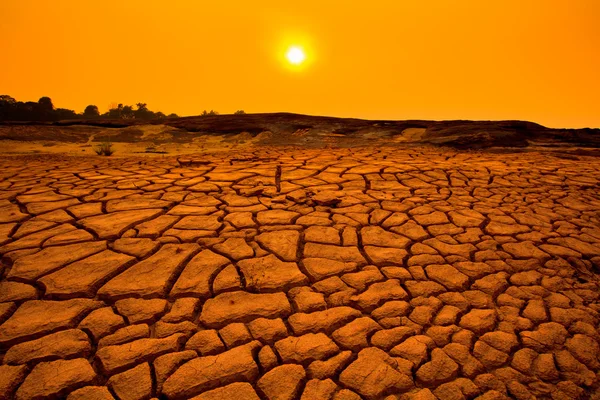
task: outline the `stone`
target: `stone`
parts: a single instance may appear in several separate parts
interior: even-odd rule
[[[188,297],[176,299],[171,308],[169,312],[160,319],[165,322],[175,323],[180,322],[186,320],[193,320],[200,306],[200,300],[196,298]]]
[[[226,255],[232,259],[236,261],[240,260],[254,256],[254,251],[247,243],[243,238],[230,238],[221,243],[214,246],[214,249],[220,253]]]
[[[273,343],[278,340],[282,339],[288,335],[287,327],[286,326],[281,318],[272,319],[262,318],[256,318],[248,323],[248,327],[254,339],[268,343]]]
[[[506,279],[506,273],[503,272],[495,274],[491,274],[477,280],[471,286],[472,289],[479,290],[495,298],[502,293],[507,289],[509,285]]]
[[[568,333],[564,326],[554,322],[549,322],[547,323],[542,323],[533,331],[526,331],[520,332],[521,341],[524,345],[533,349],[539,352],[543,352],[547,350],[552,350],[561,346],[565,343],[566,338],[568,337]]]
[[[427,353],[428,347],[426,343],[413,336],[408,338],[401,343],[392,348],[389,353],[393,356],[401,357],[414,363],[415,367],[421,365],[427,358]]]
[[[273,400],[291,400],[295,399],[299,396],[302,383],[306,377],[306,373],[303,367],[299,365],[281,365],[271,370],[265,374],[258,380],[257,385],[258,389],[264,394],[266,399]]]
[[[446,291],[445,287],[436,282],[430,281],[419,281],[409,280],[404,282],[405,285],[412,298],[413,297],[418,297],[423,296],[428,297],[438,295]]]
[[[227,400],[237,398],[247,400],[260,400],[253,387],[248,382],[236,382],[223,387],[211,390],[194,397],[190,400]]]
[[[299,232],[291,230],[281,230],[283,231],[269,232],[265,232],[255,237],[255,239],[259,244],[285,261],[296,261],[299,241],[300,236]]]
[[[133,368],[121,373],[111,376],[108,381],[107,384],[118,397],[120,400],[144,400],[149,399],[152,395],[152,381],[150,367],[148,363],[143,363]]]
[[[157,357],[153,363],[155,379],[156,379],[156,392],[160,393],[164,382],[180,365],[198,356],[197,351],[189,350],[185,351],[170,353]]]
[[[75,261],[85,258],[102,251],[107,248],[106,242],[100,241],[101,242],[80,243],[63,246],[45,248],[36,253],[19,258],[14,263],[7,277],[10,278],[17,278],[32,281],[42,276],[59,269]]]
[[[471,354],[468,347],[458,343],[450,343],[443,347],[443,351],[460,366],[461,374],[469,378],[473,378],[484,371],[485,368],[482,363]]]
[[[370,246],[365,246],[364,249],[370,261],[374,264],[379,266],[394,265],[403,265],[403,260],[408,256],[408,252],[403,249],[382,247]]]
[[[460,320],[459,325],[464,328],[472,331],[477,334],[482,334],[490,331],[494,329],[496,322],[497,315],[495,310],[489,310],[473,309],[468,313],[463,316]]]
[[[104,308],[97,309],[93,311],[86,317],[82,320],[78,327],[83,330],[89,332],[96,341],[105,336],[116,331],[116,330],[125,326],[125,321],[122,316],[115,314],[111,307],[102,307]]]
[[[533,360],[531,372],[537,377],[545,381],[553,381],[558,380],[560,376],[554,362],[554,357],[552,353],[545,353],[539,355]]]
[[[332,378],[338,375],[349,363],[352,358],[352,351],[343,351],[325,361],[315,361],[310,364],[308,368],[308,374],[311,379],[323,379]]]
[[[459,367],[457,363],[442,350],[438,348],[434,348],[431,353],[431,361],[424,364],[417,370],[416,375],[417,381],[424,385],[433,387],[449,381],[455,378],[458,374]]]
[[[15,396],[17,400],[51,398],[59,398],[74,390],[94,383],[97,379],[97,375],[86,359],[82,358],[68,360],[59,360],[47,362],[42,362],[36,365],[18,389]]]
[[[502,249],[517,258],[522,258],[529,259],[533,258],[542,259],[547,259],[549,258],[548,254],[540,250],[533,242],[529,241],[522,241],[524,242],[512,243],[506,243],[502,245]]]
[[[236,382],[243,381],[255,381],[259,374],[258,367],[253,358],[253,352],[258,350],[259,346],[256,341],[248,344],[231,349],[216,356],[205,356],[192,359],[178,368],[163,384],[163,393],[169,398],[189,398],[205,391]],[[202,374],[197,373],[202,370]]]
[[[128,229],[138,224],[159,216],[163,211],[159,209],[147,209],[145,210],[134,210],[117,212],[84,218],[79,221],[83,226],[97,234],[102,239],[108,239],[117,238]]]
[[[188,337],[192,336],[197,330],[198,326],[194,323],[190,321],[185,321],[177,323],[168,323],[163,321],[159,321],[154,325],[155,329],[154,333],[155,337],[160,338],[164,338],[176,333],[181,333]]]
[[[480,389],[473,382],[468,379],[464,378],[458,378],[450,382],[441,385],[434,390],[435,396],[440,399],[461,398],[472,398],[480,393]]]
[[[565,343],[565,346],[574,357],[594,371],[600,367],[600,363],[598,357],[600,353],[600,347],[597,341],[590,337],[582,334],[575,334],[572,338],[568,338]]]
[[[140,259],[144,258],[157,250],[160,246],[159,242],[146,238],[121,238],[114,241],[113,245],[113,249],[119,252],[128,254],[137,258]]]
[[[134,263],[135,258],[108,250],[106,250],[89,257],[75,262],[49,275],[44,276],[38,280],[45,289],[45,295],[65,299],[79,297],[86,297],[93,298],[100,287],[110,279],[124,271]]]
[[[332,398],[335,393],[338,389],[338,386],[330,379],[322,380],[314,379],[310,379],[306,384],[301,396],[300,400],[328,400]]]
[[[408,294],[406,292],[401,286],[399,281],[394,279],[389,279],[389,280],[372,284],[366,291],[350,299],[356,303],[358,307],[366,311],[370,311],[376,308],[386,301],[399,300],[404,300],[408,298]]]
[[[216,330],[201,330],[193,335],[187,342],[185,346],[186,350],[194,350],[198,352],[203,356],[212,355],[220,353],[225,350],[225,346],[221,339],[218,335]]]
[[[28,367],[25,365],[16,366],[6,365],[0,365],[0,400],[8,400],[13,398],[13,395],[18,386],[22,383],[26,376],[28,372]]]
[[[33,300],[23,303],[14,313],[11,317],[0,326],[0,346],[9,346],[18,341],[22,341],[34,339],[61,329],[75,327],[80,320],[88,313],[93,310],[102,306],[102,302],[86,299],[72,299],[74,300],[60,301]]]
[[[350,247],[329,245],[309,242],[304,247],[304,258],[323,258],[346,263],[350,262],[355,263],[358,265],[367,265],[366,261],[360,252],[357,247]]]
[[[291,302],[294,308],[299,312],[307,313],[315,311],[323,310],[327,308],[327,304],[322,293],[314,292],[310,288],[303,286],[304,287],[295,288],[287,292],[291,298]]]
[[[368,347],[368,336],[377,331],[383,329],[380,325],[369,317],[362,317],[353,320],[344,326],[334,331],[332,337],[338,344],[344,348],[355,351],[357,351],[362,348]]]
[[[204,299],[211,296],[211,288],[210,283],[225,266],[230,263],[230,260],[209,250],[203,250],[190,260],[177,280],[170,293],[170,297],[180,297],[187,296],[198,297]]]
[[[325,258],[304,258],[302,262],[310,278],[314,281],[318,281],[331,276],[354,271],[358,268],[356,262],[347,262],[332,260]]]
[[[250,342],[252,338],[246,326],[242,323],[232,323],[219,330],[219,335],[224,343],[229,348],[235,347],[245,343]]]
[[[271,210],[267,211],[262,211],[257,213],[257,220],[259,224],[264,225],[287,225],[292,224],[293,220],[300,215],[296,212],[281,210]]]
[[[125,344],[106,346],[98,349],[95,356],[98,361],[100,366],[105,373],[112,374],[121,372],[137,364],[152,360],[157,357],[170,352],[176,351],[186,337],[180,334],[176,334],[169,337],[160,339],[149,338],[139,339]]]
[[[189,215],[184,217],[172,227],[176,229],[187,230],[196,230],[215,231],[219,229],[222,225],[217,216],[203,216]]]
[[[270,346],[265,346],[260,349],[258,356],[258,359],[260,366],[264,372],[268,371],[273,368],[277,366],[279,363],[278,359],[273,350]]]
[[[127,318],[130,323],[136,323],[153,322],[159,319],[160,315],[165,312],[167,305],[167,301],[162,299],[150,299],[150,300],[130,298],[116,301],[115,306],[119,313]]]
[[[322,333],[313,334],[312,332],[298,337],[290,337],[280,340],[275,343],[275,347],[281,358],[284,363],[299,363],[301,364],[318,360],[322,360],[338,353],[339,348],[329,337]]]
[[[428,265],[425,270],[429,278],[441,284],[449,290],[463,291],[469,287],[469,278],[450,265]]]
[[[98,292],[99,297],[115,300],[126,297],[139,296],[166,296],[168,286],[173,283],[178,274],[183,268],[184,264],[200,247],[196,244],[167,244],[162,246],[159,251],[150,257],[136,264],[114,278],[104,285]]]
[[[518,337],[513,333],[504,332],[500,331],[495,331],[483,334],[480,339],[484,342],[493,347],[505,353],[511,354],[519,345]]]
[[[87,386],[80,389],[71,392],[67,398],[67,400],[114,400],[114,398],[110,392],[107,387],[101,386]]]
[[[369,400],[379,398],[391,393],[407,391],[415,385],[410,377],[402,374],[395,369],[397,362],[385,352],[376,348],[369,348],[359,351],[357,360],[352,363],[341,372],[339,379],[344,386],[354,390],[364,397]]]
[[[239,291],[219,294],[219,295],[206,301],[201,312],[200,321],[207,326],[211,328],[220,328],[232,322],[247,322],[260,317],[269,318],[286,317],[291,314],[291,307],[289,301],[284,293],[269,293],[257,294]]]
[[[6,353],[2,362],[9,364],[23,364],[34,361],[37,362],[58,359],[81,358],[87,358],[92,349],[87,335],[80,330],[74,329],[70,329],[45,336],[39,339],[17,344],[11,347]]]
[[[361,229],[360,233],[363,245],[368,246],[389,247],[405,249],[411,241],[410,239],[395,233],[389,232],[382,228],[377,226],[366,226]]]
[[[503,365],[509,358],[508,354],[494,348],[483,341],[481,339],[475,343],[475,347],[473,349],[473,354],[485,367],[490,369],[499,367]]]
[[[37,292],[36,288],[30,285],[18,282],[8,281],[0,282],[0,302],[7,302],[28,300],[32,300],[37,299]]]
[[[296,313],[291,315],[288,319],[289,324],[296,335],[302,335],[306,333],[316,333],[321,331],[330,332],[344,325],[354,319],[362,315],[359,311],[351,307],[344,306],[340,307],[334,307],[323,311],[319,311],[311,313]]]
[[[240,261],[237,264],[245,279],[247,288],[262,291],[285,291],[292,287],[306,284],[309,280],[300,270],[295,262],[283,262],[273,255],[269,255],[265,257],[249,259]]]
[[[362,400],[361,396],[358,395],[354,392],[350,390],[346,389],[342,389],[336,393],[333,398],[333,400]]]

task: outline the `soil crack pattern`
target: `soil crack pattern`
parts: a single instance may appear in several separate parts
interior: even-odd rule
[[[205,400],[218,399],[301,400],[518,399],[600,399],[600,159],[591,157],[558,158],[538,153],[502,154],[421,147],[368,149],[313,149],[266,147],[235,152],[160,158],[89,158],[66,156],[15,156],[0,161],[0,399],[36,399]]]

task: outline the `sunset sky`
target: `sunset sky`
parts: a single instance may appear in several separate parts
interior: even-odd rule
[[[55,106],[82,111],[88,103],[97,105],[103,113],[111,103],[146,102],[151,110],[193,116],[208,108],[227,114],[242,108],[247,112],[288,112],[377,119],[525,119],[553,127],[600,127],[600,0],[376,0],[368,1],[324,0],[281,1],[125,0],[0,0],[0,94],[8,94],[23,102],[45,96],[51,97]],[[298,46],[305,51],[306,60],[296,67],[287,62],[285,55],[290,46]]]

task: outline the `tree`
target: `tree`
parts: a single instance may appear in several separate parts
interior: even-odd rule
[[[120,119],[122,118],[123,104],[118,104],[116,107],[114,104],[110,106],[109,111],[104,115],[108,118],[113,119]]]
[[[176,113],[172,113],[168,115],[168,118],[177,118],[179,117]]]
[[[17,103],[15,99],[10,96],[6,95],[0,95],[0,120],[7,120],[14,119],[14,114],[16,110]]]
[[[122,107],[121,116],[124,119],[130,119],[135,117],[135,114],[132,106],[126,105]]]
[[[54,120],[66,120],[75,119],[78,117],[77,113],[76,113],[72,110],[61,108],[56,108],[58,109],[54,110],[53,117]]]
[[[88,105],[85,109],[83,113],[83,116],[88,118],[92,118],[99,117],[100,114],[99,113],[98,107],[94,105]]]
[[[52,101],[49,97],[41,97],[38,101],[39,106],[42,111],[53,111],[54,109],[54,107]]]
[[[33,120],[50,120],[55,119],[54,114],[54,107],[52,101],[49,97],[41,97],[38,101],[37,105],[34,106],[34,111]]]
[[[134,112],[134,117],[137,119],[151,119],[155,116],[153,112],[148,109],[146,103],[137,103],[136,105],[137,109]]]
[[[246,114],[244,110],[238,110],[234,112],[234,115],[241,115]]]

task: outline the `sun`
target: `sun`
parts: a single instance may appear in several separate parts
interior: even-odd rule
[[[303,63],[305,61],[306,57],[304,52],[303,49],[298,46],[291,46],[288,50],[286,54],[286,59],[287,57],[288,62],[294,65],[299,65]]]

